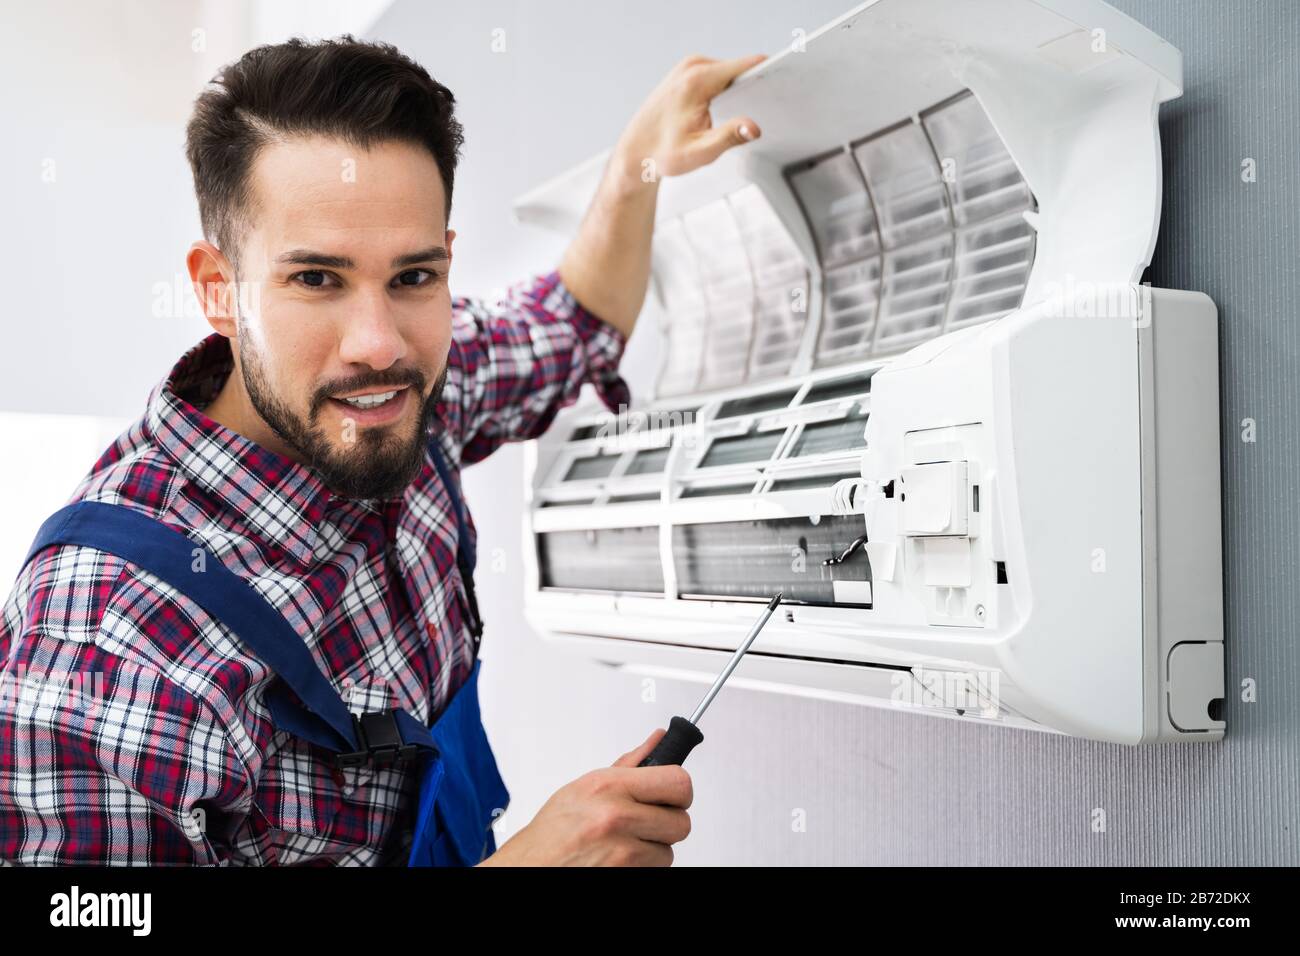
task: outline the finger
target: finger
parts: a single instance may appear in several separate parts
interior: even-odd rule
[[[621,862],[617,863],[607,862],[601,865],[612,866],[639,867],[668,867],[672,865],[674,858],[673,849],[666,844],[650,841],[635,840],[630,842],[635,848],[635,856],[631,857],[628,862]]]
[[[637,748],[622,755],[611,765],[617,767],[637,767],[643,759],[648,756],[658,742],[667,731],[663,728],[658,728],[652,732],[648,738]]]
[[[659,844],[652,844],[648,851],[651,858],[646,865],[656,867],[672,867],[674,860],[674,854],[671,847]]]
[[[712,162],[729,149],[757,139],[761,136],[761,128],[749,117],[738,117],[697,135],[685,152],[685,164],[692,169]]]
[[[635,804],[624,831],[644,841],[669,845],[683,841],[689,835],[691,828],[690,818],[686,810],[678,808],[645,804]]]
[[[621,780],[630,796],[642,803],[688,808],[693,800],[693,786],[689,774],[679,765],[663,765],[650,767],[635,767],[625,772]]]
[[[704,88],[710,99],[731,84],[734,79],[766,59],[768,55],[759,53],[733,59],[710,61],[702,65],[701,72],[704,79]]]

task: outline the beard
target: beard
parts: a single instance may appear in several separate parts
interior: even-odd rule
[[[427,378],[417,370],[374,372],[317,389],[312,397],[307,418],[303,419],[273,393],[258,354],[247,346],[247,336],[238,336],[241,373],[250,402],[266,424],[314,470],[334,495],[357,499],[379,499],[399,497],[422,471],[429,430],[446,381],[445,367],[422,406],[412,429],[404,435],[398,433],[401,423],[386,427],[354,428],[352,442],[344,435],[341,449],[331,442],[318,421],[320,411],[332,394],[375,386],[409,386],[416,396],[423,393]]]

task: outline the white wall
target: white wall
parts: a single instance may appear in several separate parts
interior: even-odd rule
[[[38,3],[5,3],[0,26],[0,119],[5,131],[0,157],[0,255],[5,303],[0,319],[0,573],[5,591],[43,517],[61,505],[116,434],[142,412],[149,391],[188,347],[208,333],[185,275],[184,255],[200,231],[190,175],[183,151],[184,129],[194,97],[218,68],[258,42],[274,42],[295,33],[325,35],[366,30],[390,0],[321,3],[285,0],[45,0]]]
[[[293,33],[331,35],[348,30],[363,32],[389,0],[323,3],[291,0],[44,0],[5,3],[0,38],[0,115],[5,131],[0,157],[0,263],[6,279],[0,357],[0,410],[135,417],[150,390],[182,352],[209,331],[196,309],[185,272],[185,254],[200,232],[189,170],[183,153],[184,129],[194,97],[218,68],[257,43],[283,39]]]

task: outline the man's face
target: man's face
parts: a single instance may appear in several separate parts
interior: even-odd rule
[[[296,459],[316,468],[334,493],[359,498],[398,496],[421,468],[427,430],[443,384],[451,334],[451,305],[447,277],[454,233],[445,229],[445,197],[436,162],[425,149],[403,143],[385,143],[363,150],[330,138],[296,138],[261,149],[251,173],[253,204],[239,254],[239,281],[255,284],[238,321],[238,367],[251,405]]]

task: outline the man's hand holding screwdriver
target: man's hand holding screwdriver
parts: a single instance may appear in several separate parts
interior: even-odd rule
[[[611,768],[593,771],[556,792],[529,825],[480,865],[672,865],[672,844],[682,841],[691,832],[687,812],[693,798],[692,782],[680,764],[703,739],[697,723],[782,601],[782,593],[774,595],[689,719],[674,716],[667,731],[657,728],[641,746],[619,758]]]
[[[687,810],[693,801],[693,786],[688,772],[678,765],[639,767],[666,732],[657,728],[639,747],[623,755],[611,767],[590,771],[555,792],[532,820],[479,866],[670,866],[674,860],[672,845],[685,839],[692,828]]]

